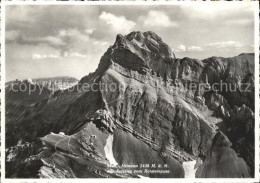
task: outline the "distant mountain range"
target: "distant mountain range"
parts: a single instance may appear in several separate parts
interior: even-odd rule
[[[67,76],[58,76],[60,77],[55,77],[41,78],[29,79],[31,78],[24,80],[20,80],[18,79],[14,81],[10,81],[6,83],[6,87],[10,86],[11,84],[25,82],[31,82],[32,84],[36,84],[40,86],[43,86],[49,89],[50,90],[54,91],[59,90],[63,90],[73,86],[77,84],[78,80],[75,78]]]

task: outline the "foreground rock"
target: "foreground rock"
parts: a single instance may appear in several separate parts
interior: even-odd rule
[[[220,132],[218,132],[213,139],[211,147],[209,154],[204,162],[198,169],[196,173],[196,177],[199,178],[220,178],[218,177],[227,178],[247,178],[251,177],[250,169],[242,158],[239,158],[236,153],[231,147],[232,144],[224,134]]]

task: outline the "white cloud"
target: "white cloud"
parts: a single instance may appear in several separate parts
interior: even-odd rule
[[[87,55],[76,52],[74,52],[69,55],[72,57],[77,57],[86,58],[87,56]]]
[[[42,41],[46,41],[53,45],[59,46],[57,45],[63,45],[64,43],[60,38],[52,36],[49,36],[42,38]]]
[[[195,45],[190,46],[186,46],[182,44],[181,43],[178,47],[177,45],[177,49],[174,50],[177,52],[186,52],[190,51],[191,52],[195,52],[204,51],[204,49],[202,47],[198,46],[193,46]]]
[[[249,45],[245,45],[235,41],[225,41],[221,42],[217,42],[205,44],[204,46],[199,46],[191,45],[193,46],[188,46],[181,44],[174,50],[177,52],[200,52],[213,49],[215,50],[222,51],[226,49],[234,49],[238,50],[242,48],[249,47],[251,46]]]
[[[187,49],[185,45],[179,44],[181,45],[177,46],[177,49],[174,50],[177,52],[183,52],[187,51]]]
[[[252,23],[253,24],[254,23],[254,19],[246,18],[240,18],[242,19],[228,20],[224,21],[223,23],[226,25],[238,25],[245,26]]]
[[[205,46],[219,48],[222,48],[233,47],[240,48],[238,47],[242,47],[244,46],[240,43],[235,41],[222,41],[224,42],[220,42],[210,43]]]
[[[138,18],[141,23],[142,21],[141,25],[143,25],[147,27],[161,27],[166,28],[173,27],[177,27],[179,26],[178,23],[171,20],[170,19],[168,15],[164,12],[155,10],[150,10],[147,15],[146,17],[142,16]]]
[[[221,2],[215,3],[207,2],[203,2],[205,3],[189,4],[181,6],[182,10],[187,14],[193,15],[192,16],[192,18],[207,19],[213,19],[223,16],[221,17],[229,16],[233,14],[238,12],[245,13],[252,13],[254,8],[254,5],[249,3],[238,2],[234,3]]]
[[[87,29],[86,28],[85,33],[92,35],[90,34],[94,34],[92,33],[96,30],[94,29]]]
[[[105,41],[102,41],[96,40],[92,42],[94,43],[92,44],[102,46],[107,46],[109,43]]]
[[[48,59],[59,59],[63,58],[60,56],[55,54],[44,54],[34,53],[33,55],[32,53],[32,58],[33,60]],[[87,58],[87,55],[86,54],[82,54],[77,52],[73,52],[69,54],[67,52],[63,57],[67,57],[80,58]]]
[[[130,20],[128,20],[123,16],[117,16],[113,14],[105,12],[102,12],[99,16],[99,20],[100,20],[109,26],[111,26],[112,29],[118,33],[120,33],[124,34],[128,33],[133,29],[136,24],[136,23]]]
[[[189,51],[204,51],[204,49],[202,47],[198,46],[190,46],[186,49]]]
[[[34,60],[41,59],[59,59],[60,57],[60,56],[52,54],[41,54],[35,53],[32,55],[32,59]]]
[[[74,36],[80,33],[79,32],[77,29],[63,29],[59,31],[59,36],[63,36],[61,37],[66,36]]]
[[[38,37],[32,37],[24,35],[21,34],[20,31],[16,30],[6,31],[6,40],[8,41],[19,42],[21,44],[30,44],[37,45],[43,43],[41,44],[45,44],[47,43],[52,46],[59,46],[64,45],[64,43],[62,39],[61,40],[58,36],[54,36]]]

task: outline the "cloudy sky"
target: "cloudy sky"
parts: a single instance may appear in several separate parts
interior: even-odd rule
[[[249,4],[235,4],[229,3],[225,5],[213,3],[215,4],[172,5],[158,6],[153,5],[147,6],[97,6],[47,5],[43,6],[27,5],[14,5],[6,7],[6,82],[17,78],[21,79],[58,76],[72,76],[79,79],[96,69],[101,57],[110,45],[114,43],[116,35],[120,33],[124,35],[136,30],[143,31],[153,31],[162,37],[163,41],[170,45],[173,51],[178,58],[189,57],[201,59],[213,56],[221,56],[228,57],[237,55],[243,52],[254,52],[254,19],[253,6]]]

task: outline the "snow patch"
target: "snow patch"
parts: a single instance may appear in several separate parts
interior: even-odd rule
[[[146,177],[138,174],[137,176],[142,179],[149,179],[151,177]]]
[[[185,178],[195,178],[195,175],[197,168],[195,170],[196,160],[191,161],[183,162],[183,166],[185,173]]]
[[[29,83],[33,85],[36,84],[31,80],[33,79],[29,78],[27,79],[28,83]]]
[[[105,145],[104,149],[107,160],[108,158],[109,163],[114,165],[118,165],[118,164],[114,158],[113,153],[113,148],[112,150],[113,144],[113,137],[114,139],[113,135],[109,135],[107,139],[106,145]]]

